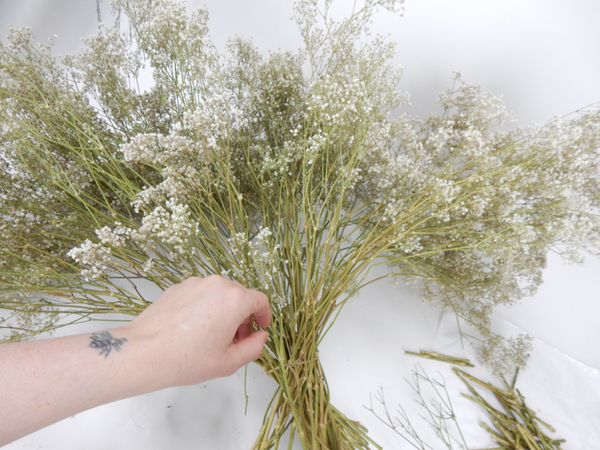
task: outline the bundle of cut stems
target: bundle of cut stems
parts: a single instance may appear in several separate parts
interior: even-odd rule
[[[452,364],[470,367],[475,367],[468,359],[454,357],[436,352],[422,350],[418,353],[409,351],[405,351],[406,354],[422,357],[427,359],[431,359]]]
[[[483,422],[479,425],[486,430],[499,446],[498,449],[507,450],[550,450],[561,449],[560,445],[565,439],[554,439],[546,435],[542,427],[554,433],[556,430],[550,425],[540,419],[527,405],[524,397],[515,386],[518,370],[511,384],[504,381],[505,387],[500,388],[480,380],[457,368],[453,368],[454,371],[465,384],[472,395],[460,394],[482,406],[491,420],[492,426]],[[503,410],[494,407],[477,392],[474,385],[484,388],[491,392],[500,404]]]

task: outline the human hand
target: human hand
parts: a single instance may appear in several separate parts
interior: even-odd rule
[[[252,331],[253,320],[261,327],[268,327],[271,317],[268,299],[263,293],[247,289],[238,283],[216,276],[205,278],[191,278],[166,290],[160,298],[129,324],[99,333],[77,335],[19,343],[1,344],[0,350],[0,446],[57,421],[98,405],[168,387],[193,384],[232,374],[240,367],[259,357],[268,336],[266,331]]]
[[[262,330],[252,332],[253,319],[259,327],[268,327],[272,318],[266,294],[245,288],[242,284],[214,275],[206,278],[191,278],[168,289],[138,317],[129,324],[121,328],[123,336],[127,336],[131,348],[135,348],[144,363],[150,365],[154,384],[152,390],[175,386],[195,384],[215,378],[231,375],[242,366],[259,358],[269,334]]]

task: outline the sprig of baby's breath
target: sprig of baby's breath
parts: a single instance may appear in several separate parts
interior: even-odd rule
[[[208,38],[206,11],[187,16],[184,5],[165,0],[120,0],[116,3],[127,22],[125,30],[103,26],[80,53],[56,62],[48,46],[36,46],[27,30],[12,30],[0,49],[0,158],[0,204],[2,243],[0,250],[0,305],[12,313],[3,326],[13,331],[13,340],[70,323],[100,318],[102,313],[139,314],[150,302],[141,291],[150,284],[162,289],[191,276],[221,275],[265,292],[271,300],[274,317],[265,351],[257,363],[279,384],[254,448],[276,448],[287,430],[307,448],[366,448],[370,441],[364,428],[330,405],[327,383],[319,360],[318,346],[347,299],[366,285],[369,268],[385,262],[394,267],[389,275],[402,276],[419,288],[423,299],[461,316],[482,333],[481,355],[501,371],[511,370],[506,361],[521,361],[527,350],[526,340],[504,341],[489,331],[489,316],[495,304],[509,304],[533,292],[539,284],[547,252],[561,246],[567,256],[600,249],[600,222],[593,209],[600,207],[598,171],[600,113],[589,109],[567,121],[559,120],[525,130],[501,131],[499,125],[506,114],[500,101],[457,76],[453,87],[439,97],[442,113],[420,121],[404,117],[392,120],[388,116],[406,97],[396,91],[401,73],[392,66],[393,45],[368,34],[369,21],[378,8],[399,11],[402,1],[367,0],[339,22],[330,20],[331,1],[298,0],[294,15],[306,47],[302,53],[277,53],[264,57],[244,38],[231,39],[225,55],[219,55]],[[145,65],[152,70],[154,85],[143,91],[137,83]]]

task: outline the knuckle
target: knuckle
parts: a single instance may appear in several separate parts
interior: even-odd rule
[[[212,284],[217,284],[222,283],[225,279],[221,276],[216,274],[212,274],[204,278],[198,277],[197,276],[198,279],[203,281],[204,282]]]

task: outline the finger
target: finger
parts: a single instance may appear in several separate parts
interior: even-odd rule
[[[254,317],[254,319],[259,326],[264,328],[269,326],[271,322],[271,311],[269,301],[266,295],[262,292],[254,291],[253,300],[251,306],[251,313]]]
[[[229,347],[230,355],[235,365],[239,368],[259,358],[264,348],[264,346],[268,338],[268,332],[260,330],[251,334],[245,338],[236,342]]]
[[[235,336],[236,340],[240,340],[244,339],[249,336],[252,332],[252,328],[253,322],[251,317],[249,317],[239,326]]]

